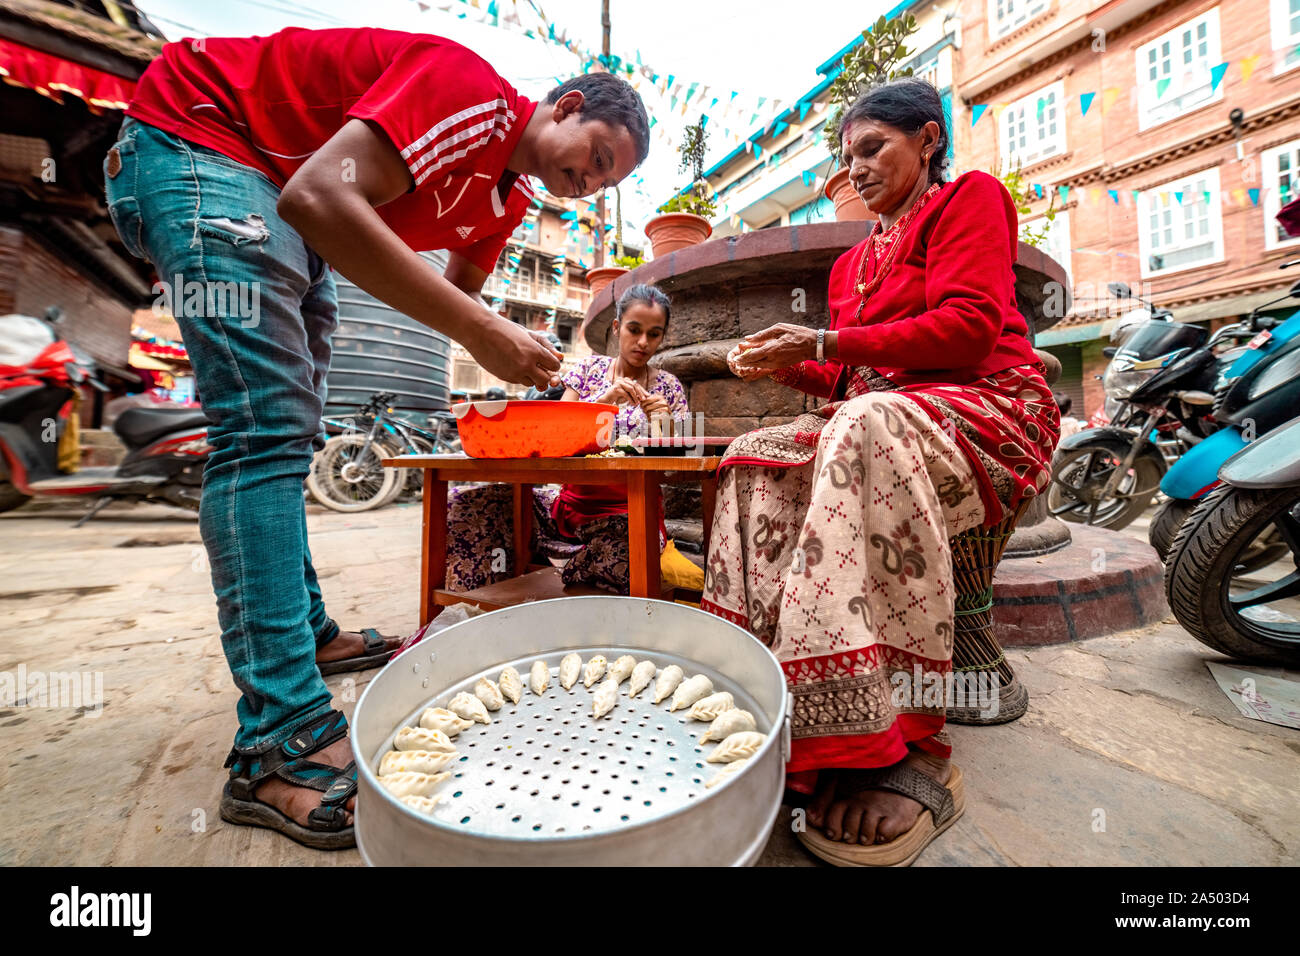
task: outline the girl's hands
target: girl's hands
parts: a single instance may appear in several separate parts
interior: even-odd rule
[[[615,379],[611,387],[596,400],[598,403],[627,404],[634,404],[641,405],[652,396],[637,382],[631,378],[622,377]]]
[[[652,418],[657,415],[668,415],[670,411],[670,406],[668,400],[661,395],[653,394],[648,394],[646,399],[641,402],[640,406],[647,418]]]
[[[789,367],[816,357],[817,330],[788,323],[779,323],[768,328],[750,335],[741,341],[738,347],[743,353],[743,367],[772,371]]]

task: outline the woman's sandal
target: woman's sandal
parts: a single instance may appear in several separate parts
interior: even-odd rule
[[[358,671],[382,666],[387,663],[396,652],[397,648],[388,648],[388,638],[380,634],[376,628],[366,628],[359,632],[364,640],[364,653],[350,658],[318,663],[318,667],[322,676],[343,672]]]
[[[913,767],[895,766],[860,776],[854,782],[853,791],[880,790],[895,792],[919,802],[923,808],[916,822],[909,830],[887,843],[875,845],[864,845],[831,841],[818,829],[811,828],[797,834],[799,840],[815,855],[837,866],[910,866],[926,846],[953,824],[964,813],[964,788],[962,772],[952,765],[950,779],[944,785]]]
[[[347,735],[347,719],[340,711],[332,710],[297,729],[287,740],[260,753],[232,750],[225,763],[230,770],[230,778],[223,790],[220,809],[222,819],[235,824],[261,827],[277,831],[305,846],[323,850],[347,849],[355,846],[354,825],[347,822],[346,802],[357,792],[357,772],[354,760],[342,769],[305,759]],[[311,810],[306,827],[273,806],[257,799],[254,792],[257,785],[273,775],[291,784],[322,791],[321,806]]]

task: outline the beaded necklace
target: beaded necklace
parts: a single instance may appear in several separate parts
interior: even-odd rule
[[[861,257],[855,288],[860,297],[853,324],[858,323],[867,300],[879,287],[892,267],[900,245],[899,240],[926,203],[938,193],[943,183],[936,182],[930,186],[888,230],[879,230],[879,223],[874,227]],[[873,273],[870,280],[865,279],[868,260],[872,264]],[[877,259],[883,247],[883,257],[878,264]]]

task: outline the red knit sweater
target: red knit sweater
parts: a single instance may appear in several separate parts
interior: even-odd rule
[[[865,304],[858,324],[852,325],[860,297],[855,288],[862,258],[868,252],[866,239],[839,257],[832,267],[829,282],[830,328],[838,332],[838,359],[821,366],[811,360],[797,367],[797,375],[780,377],[797,389],[825,398],[839,393],[836,387],[846,367],[870,366],[900,385],[931,383],[964,384],[1008,368],[1038,361],[1027,336],[1027,326],[1016,306],[1013,269],[1017,247],[1017,212],[1002,182],[982,171],[970,171],[947,183],[924,205],[901,242],[892,270]]]

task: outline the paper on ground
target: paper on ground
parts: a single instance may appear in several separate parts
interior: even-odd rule
[[[1244,716],[1300,730],[1300,683],[1207,661],[1206,665],[1219,686]]]

